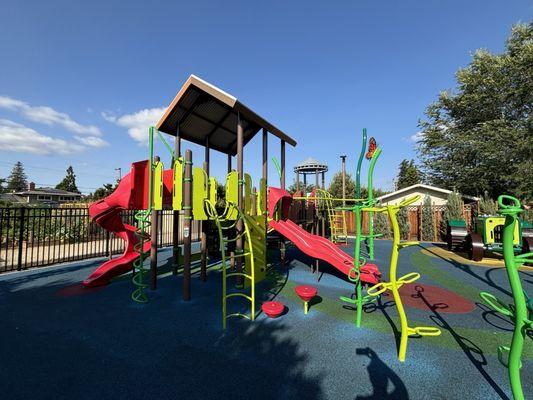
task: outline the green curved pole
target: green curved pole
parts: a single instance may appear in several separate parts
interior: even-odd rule
[[[518,221],[518,214],[522,212],[519,200],[511,196],[503,195],[498,198],[499,209],[498,213],[505,216],[505,221],[503,231],[503,254],[507,273],[511,288],[514,305],[508,306],[491,294],[486,292],[481,292],[480,295],[487,304],[496,311],[509,317],[514,323],[514,329],[510,348],[502,345],[498,350],[499,359],[508,369],[509,378],[514,399],[519,400],[524,399],[520,376],[521,360],[525,337],[528,330],[533,328],[533,321],[529,319],[529,311],[518,271],[520,266],[526,262],[533,262],[533,252],[515,256],[513,242],[515,226]],[[503,356],[503,351],[509,351],[509,356],[506,363]],[[505,205],[504,201],[510,203]]]
[[[363,138],[361,150],[360,155],[358,161],[356,173],[356,193],[355,197],[360,199],[361,195],[360,176],[360,174],[363,160],[365,155],[367,142],[367,132],[365,127],[363,130]]]
[[[373,178],[374,168],[377,161],[382,151],[380,148],[377,148],[372,156],[368,172],[368,202],[373,205]],[[369,258],[374,261],[374,230],[373,211],[368,211],[369,219],[369,229],[368,242]]]
[[[276,157],[272,157],[272,160],[273,162],[279,177],[280,181],[280,187],[281,185],[281,168],[279,163]],[[305,190],[304,191],[305,193]]]

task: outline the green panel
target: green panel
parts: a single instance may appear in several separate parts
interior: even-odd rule
[[[215,178],[214,177],[210,177],[209,180],[209,199],[212,204],[216,204],[217,202],[217,183]]]
[[[192,186],[193,190],[192,197],[192,211],[194,220],[207,220],[208,217],[205,211],[204,204],[204,200],[208,198],[207,175],[204,169],[197,167],[193,167],[193,179]]]
[[[245,173],[244,178],[244,211],[246,215],[252,215],[252,180],[250,175]]]
[[[238,213],[238,211],[234,209],[231,205],[238,205],[238,175],[237,171],[232,171],[227,175],[226,182],[226,202],[230,203],[229,207],[230,209],[226,217],[227,220],[236,220]]]
[[[173,195],[172,206],[173,210],[182,210],[182,199],[183,177],[183,160],[184,159],[180,158],[175,161],[174,165],[173,182]]]
[[[453,220],[448,220],[448,225],[451,227],[462,227],[466,228],[466,223],[463,219],[459,220],[451,219]]]
[[[162,210],[163,202],[163,176],[164,166],[162,162],[156,162],[154,169],[153,192],[153,204],[154,210]]]
[[[264,279],[266,275],[267,256],[266,245],[266,221],[265,216],[259,215],[261,216],[245,216],[245,222],[248,227],[253,250],[249,255],[245,256],[245,270],[246,274],[251,274],[251,262],[250,257],[254,257],[254,269],[255,283],[257,283]],[[249,252],[250,248],[249,241],[245,240],[245,252]],[[245,280],[245,287],[250,286],[250,280]]]

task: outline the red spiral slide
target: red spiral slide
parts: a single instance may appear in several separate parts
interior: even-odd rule
[[[348,275],[354,264],[354,259],[340,249],[333,243],[325,238],[309,233],[288,219],[278,221],[272,220],[269,222],[269,226],[288,239],[299,249],[310,256],[327,262],[344,274]],[[269,216],[273,217],[276,206],[281,201],[282,214],[286,216],[292,200],[291,194],[282,189],[270,187],[269,190],[268,202]],[[360,270],[361,281],[373,284],[378,283],[380,274],[376,264],[366,263]]]
[[[138,210],[147,208],[148,174],[148,160],[132,163],[131,172],[124,176],[113,193],[107,197],[92,204],[89,208],[89,215],[98,225],[119,237],[125,242],[124,251],[122,255],[105,262],[96,269],[82,284],[87,287],[93,287],[107,284],[109,280],[132,270],[134,261],[138,258],[138,253],[133,249],[139,240],[135,233],[136,227],[123,223],[120,214],[122,210]],[[164,183],[164,195],[163,200],[165,204],[169,204],[171,200],[172,176],[172,170],[166,170],[163,175]],[[149,251],[152,243],[148,240],[144,245],[144,251]]]

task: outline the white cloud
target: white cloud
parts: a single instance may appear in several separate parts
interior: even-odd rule
[[[167,108],[152,108],[148,109],[144,109],[131,114],[126,114],[119,117],[115,116],[112,114],[104,112],[100,115],[107,121],[127,129],[129,135],[138,142],[143,143],[147,143],[148,137],[148,131],[149,127],[155,124],[161,117],[166,109]]]
[[[423,139],[424,135],[424,133],[423,131],[419,131],[409,137],[409,140],[413,142],[418,142]]]
[[[30,128],[6,119],[0,119],[0,149],[9,151],[22,152],[41,155],[56,154],[65,155],[80,152],[85,148],[82,145],[64,140],[43,135]]]
[[[89,136],[85,137],[75,136],[75,139],[86,146],[96,148],[100,148],[104,147],[109,146],[109,143],[102,139],[102,138],[94,136]]]
[[[73,133],[80,135],[101,136],[102,134],[98,127],[91,125],[83,125],[71,119],[71,118],[68,114],[59,112],[48,106],[32,106],[25,102],[5,96],[0,96],[0,108],[17,112],[30,120],[51,126],[54,125],[58,125]]]

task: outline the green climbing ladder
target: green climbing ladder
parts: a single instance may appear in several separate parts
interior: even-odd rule
[[[225,209],[222,214],[218,214],[215,205],[209,199],[205,200],[206,211],[210,218],[215,221],[219,234],[221,257],[222,281],[222,306],[223,328],[225,329],[227,325],[227,319],[234,317],[242,317],[253,321],[255,317],[255,270],[254,249],[249,221],[249,217],[238,207],[233,203],[226,201]],[[242,258],[247,261],[244,272],[240,272],[234,271],[228,261],[227,245],[242,238],[245,242],[245,249],[231,256],[235,259]],[[227,307],[228,300],[237,297],[244,298],[250,302],[250,314],[238,312],[228,314]],[[248,285],[244,284],[235,288],[241,291],[232,292],[228,292],[228,280],[234,278],[247,280]],[[229,233],[236,228],[239,221],[242,221],[244,229],[232,238],[228,238]],[[249,293],[245,292],[249,287]]]

